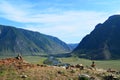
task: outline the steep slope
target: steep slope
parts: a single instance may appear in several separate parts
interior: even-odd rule
[[[80,56],[78,57],[82,57],[92,59],[120,59],[120,15],[115,15],[110,17],[109,16],[108,20],[107,20],[102,24],[98,24],[95,28],[90,34],[83,38],[79,45],[78,46],[73,52],[73,56],[74,54]]]
[[[57,38],[55,37],[50,36],[46,35],[36,32],[26,30],[22,29],[14,28],[16,27],[6,26],[0,25],[0,55],[18,55],[16,54],[21,53],[23,55],[38,55],[43,54],[47,53],[45,54],[58,53],[64,53],[69,51],[70,50],[66,43],[65,43]]]
[[[52,54],[57,53],[62,53],[69,52],[70,49],[69,48],[67,44],[57,38],[52,36],[46,35],[36,32],[29,31],[21,29],[21,31],[29,40],[33,41],[35,45],[36,45],[40,48],[42,49],[47,53],[54,53]]]

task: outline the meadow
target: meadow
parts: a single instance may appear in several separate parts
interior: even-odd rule
[[[94,60],[95,63],[97,68],[109,69],[109,68],[117,70],[120,70],[120,60]],[[62,63],[76,64],[83,64],[85,66],[90,66],[93,60],[84,59],[80,58],[71,57],[69,58],[60,58],[60,61],[64,62]]]
[[[23,66],[24,67],[20,69],[9,63],[7,63],[11,65],[1,65],[0,68],[0,80],[81,80],[80,78],[80,74],[85,74],[90,76],[96,78],[95,80],[107,80],[105,79],[104,78],[109,75],[109,73],[105,72],[104,71],[103,69],[107,69],[110,68],[118,70],[120,70],[119,68],[120,66],[120,60],[100,60],[102,61],[95,60],[96,67],[103,70],[103,71],[99,72],[99,71],[90,69],[92,70],[87,69],[83,70],[77,69],[66,69],[61,67],[49,66],[45,65],[43,66],[37,65],[35,66],[34,64],[43,64],[43,61],[47,59],[47,57],[33,56],[23,56],[23,59],[28,62],[33,64],[30,64],[26,63],[26,65],[29,65],[27,66],[34,65],[34,66],[29,67],[25,67],[24,68],[25,64],[21,62],[20,64],[18,61],[19,66]],[[83,64],[85,66],[90,66],[92,62],[92,60],[84,59],[76,57],[68,57],[66,58],[57,58],[63,63],[67,63],[75,65],[78,64]],[[119,75],[115,75],[118,79],[116,80],[120,80],[120,75],[118,74]],[[3,58],[1,55],[0,59],[7,58],[4,56]],[[86,79],[84,80],[88,80],[90,79]],[[23,77],[26,76],[28,77]]]
[[[109,69],[110,68],[117,70],[120,70],[120,60],[94,60],[95,63],[97,68]],[[93,60],[90,60],[76,57],[69,57],[65,58],[57,58],[63,63],[67,63],[75,65],[76,64],[83,64],[85,66],[90,66]],[[47,57],[33,56],[23,56],[23,57],[27,62],[35,64],[43,64],[43,61],[47,59]],[[7,58],[6,56],[0,56],[0,59]],[[12,55],[11,57],[13,57]]]
[[[117,70],[120,70],[120,60],[94,60],[97,68],[109,69],[110,68]],[[76,57],[70,57],[66,58],[57,58],[63,63],[67,63],[75,65],[76,64],[83,64],[85,66],[90,66],[93,60],[90,60]],[[43,64],[43,61],[47,59],[47,57],[33,56],[24,56],[23,58],[27,61],[31,63],[38,64]]]

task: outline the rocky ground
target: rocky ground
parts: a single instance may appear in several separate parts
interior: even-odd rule
[[[66,66],[68,67],[62,66],[52,66],[36,64],[31,64],[25,61],[21,57],[17,57],[15,58],[11,58],[1,59],[0,62],[0,80],[120,80],[120,73],[119,71],[111,70],[113,69],[106,70],[100,69],[89,67],[87,66],[86,68],[83,64],[81,69],[81,64]]]

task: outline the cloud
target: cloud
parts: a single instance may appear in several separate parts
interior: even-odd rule
[[[65,10],[60,8],[56,8],[55,5],[52,7],[48,7],[41,9],[42,8],[38,8],[42,6],[38,6],[38,3],[31,5],[31,3],[29,3],[26,5],[24,5],[28,2],[21,2],[25,4],[20,4],[20,6],[17,4],[12,4],[15,2],[9,2],[6,0],[2,1],[0,1],[0,17],[4,18],[8,20],[20,23],[24,23],[26,25],[23,28],[31,30],[36,31],[47,34],[59,37],[59,38],[68,43],[73,42],[79,42],[85,35],[89,33],[94,29],[95,25],[96,25],[101,22],[102,24],[108,17],[108,16],[112,14],[113,13],[105,12],[94,11],[78,10]],[[46,4],[46,6],[49,5],[49,6],[52,4]],[[70,6],[70,4],[66,4],[69,6]],[[43,6],[45,5],[44,3]],[[64,5],[63,3],[62,6]],[[60,4],[59,6],[61,6]]]
[[[56,36],[63,40],[63,41],[68,42],[79,42],[85,35],[89,33],[94,29],[95,25],[96,25],[101,22],[101,23],[104,22],[105,18],[106,20],[106,16],[105,13],[92,12],[88,11],[68,11],[64,12],[64,13],[60,15],[58,14],[53,15],[53,14],[46,16],[43,17],[43,19],[45,20],[39,21],[43,23],[43,25],[39,24],[35,25],[37,24],[34,24],[26,25],[26,29],[37,31],[42,32],[40,33],[45,33],[47,34]]]

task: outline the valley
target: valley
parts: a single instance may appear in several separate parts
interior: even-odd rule
[[[120,80],[120,0],[0,0],[0,80]]]
[[[120,68],[120,66],[119,62],[120,64],[120,60],[94,60],[96,65],[96,67],[104,69],[108,69],[111,68],[116,70],[120,70],[119,66]],[[67,63],[73,65],[78,64],[82,64],[86,66],[90,66],[93,60],[86,59],[82,58],[74,57],[59,57],[61,58],[57,57],[58,60],[63,63]],[[34,56],[23,56],[24,59],[28,62],[34,64],[41,64],[41,65],[45,63],[43,63],[44,61],[45,60],[49,57]],[[0,60],[1,59],[9,58],[9,56],[0,56]],[[13,57],[15,56],[10,56]]]
[[[119,62],[120,64],[120,60],[94,60],[96,64],[96,67],[106,69],[111,68],[116,70],[120,70],[120,67],[119,69],[120,65]],[[92,62],[92,60],[85,59],[76,57],[65,57],[67,58],[64,57],[62,58],[56,58],[58,59],[63,63],[67,63],[72,65],[73,63],[73,65],[78,64],[82,64],[86,66],[90,66]],[[29,62],[31,63],[38,64],[43,64],[43,62],[46,58],[47,60],[47,57],[31,56],[24,56],[24,59]]]

